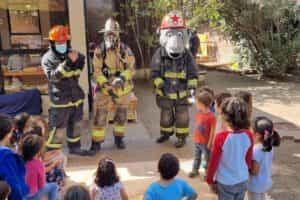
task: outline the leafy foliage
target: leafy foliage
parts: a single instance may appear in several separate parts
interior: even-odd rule
[[[258,0],[121,0],[121,15],[123,11],[127,19],[126,26],[127,32],[132,33],[136,41],[139,51],[142,67],[149,63],[153,50],[158,44],[158,38],[156,31],[163,16],[169,11],[173,9],[178,9],[183,11],[187,18],[189,27],[196,29],[202,24],[208,24],[212,27],[220,30],[229,36],[236,45],[240,56],[239,64],[243,66],[247,66],[257,70],[265,75],[272,76],[281,76],[289,72],[295,68],[296,64],[296,53],[300,51],[300,6],[296,4],[296,0],[268,0],[264,1]]]

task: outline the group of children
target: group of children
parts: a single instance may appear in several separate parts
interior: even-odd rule
[[[272,146],[279,146],[280,142],[279,134],[274,130],[274,126],[272,121],[266,117],[257,117],[252,122],[252,93],[241,91],[234,94],[224,92],[214,96],[214,92],[208,88],[201,88],[196,95],[197,103],[197,113],[195,119],[196,128],[194,132],[195,152],[195,157],[193,167],[189,176],[192,178],[198,175],[201,164],[205,170],[205,178],[212,190],[217,193],[219,200],[240,200],[244,199],[246,191],[248,191],[248,200],[261,200],[265,199],[265,194],[272,187],[271,168],[273,156]]]
[[[272,147],[280,144],[279,134],[275,131],[272,121],[266,117],[258,117],[251,121],[252,105],[252,95],[247,92],[239,92],[235,94],[221,93],[215,96],[213,91],[208,88],[201,88],[196,95],[197,112],[195,118],[195,128],[193,137],[195,145],[195,154],[192,169],[189,175],[192,178],[198,176],[200,165],[205,169],[205,179],[212,190],[217,193],[219,200],[243,200],[248,190],[249,200],[265,200],[265,193],[272,187],[271,170],[273,155]],[[42,118],[30,116],[26,114],[20,114],[13,119],[0,114],[0,199],[44,199],[55,200],[61,198],[67,200],[88,199],[99,200],[127,200],[128,196],[116,170],[116,166],[111,158],[106,157],[100,160],[96,172],[93,186],[90,191],[83,186],[79,185],[72,186],[65,191],[63,197],[59,192],[64,185],[66,160],[66,156],[59,149],[45,152],[44,143],[47,136],[47,124]],[[189,200],[196,199],[198,195],[195,191],[186,181],[176,177],[180,169],[180,164],[178,159],[174,154],[164,153],[158,162],[158,171],[160,175],[160,179],[149,186],[144,195],[144,200],[179,200],[185,198]]]
[[[2,186],[9,185],[8,195],[9,199],[17,200],[18,199],[33,199],[31,200],[46,198],[49,200],[58,200],[58,192],[64,183],[65,173],[64,168],[66,164],[66,157],[61,150],[54,150],[45,152],[44,146],[46,134],[47,134],[47,124],[43,118],[29,116],[28,114],[22,113],[13,119],[4,115],[0,115],[0,167],[0,180],[7,183]]]

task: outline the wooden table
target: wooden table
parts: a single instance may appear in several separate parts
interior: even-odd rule
[[[16,77],[33,76],[45,76],[45,74],[43,70],[39,67],[29,67],[27,68],[22,70],[16,71],[6,70],[8,69],[3,70],[3,73],[4,77]]]

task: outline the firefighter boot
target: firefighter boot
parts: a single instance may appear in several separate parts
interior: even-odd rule
[[[125,144],[123,140],[123,137],[121,136],[115,136],[115,145],[116,145],[118,149],[125,149],[126,148]]]
[[[184,136],[180,136],[175,144],[176,149],[177,148],[181,148],[185,145],[186,141],[186,137]]]
[[[77,155],[82,156],[94,156],[96,153],[97,152],[91,149],[92,150],[82,150],[80,147],[80,142],[75,142],[77,143],[68,143],[69,150],[69,154]]]
[[[100,151],[101,149],[101,143],[99,142],[95,142],[93,141],[92,143],[91,150],[95,151],[96,153]]]
[[[158,138],[157,138],[156,142],[159,143],[163,143],[169,140],[169,135],[165,134],[163,134]]]

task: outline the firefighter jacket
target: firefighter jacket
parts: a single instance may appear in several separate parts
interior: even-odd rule
[[[154,84],[156,88],[156,92],[158,96],[164,96],[174,100],[182,99],[187,97],[190,95],[189,90],[197,88],[197,76],[196,65],[194,61],[193,57],[187,49],[180,59],[171,59],[167,54],[164,48],[160,46],[155,53],[152,59],[151,68],[151,74]]]
[[[101,90],[104,94],[108,95],[108,91],[104,88],[105,84],[111,85],[113,80],[118,77],[124,81],[124,85],[122,89],[113,90],[116,96],[120,97],[126,95],[132,91],[134,86],[132,81],[135,71],[135,58],[130,48],[121,42],[120,47],[114,50],[106,50],[103,42],[100,46],[95,49],[93,61],[94,71],[94,79],[97,83]]]
[[[78,106],[83,103],[84,99],[84,93],[82,89],[79,84],[79,77],[84,67],[85,63],[85,56],[79,53],[78,59],[73,63],[68,57],[60,55],[54,52],[50,49],[42,58],[42,66],[48,80],[48,90],[52,108],[63,108],[75,106]]]

